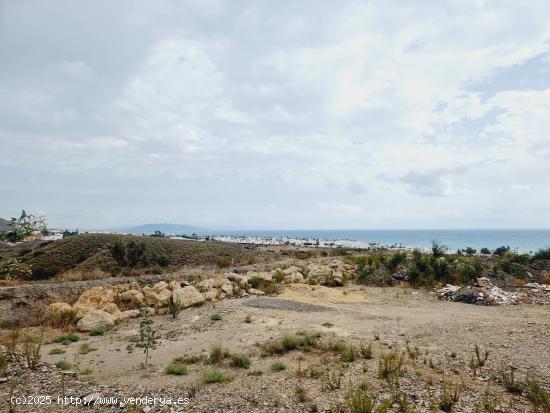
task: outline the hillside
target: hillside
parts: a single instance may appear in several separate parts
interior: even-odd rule
[[[252,251],[242,246],[217,242],[201,242],[174,240],[164,238],[146,237],[112,234],[82,234],[43,245],[24,255],[21,259],[24,263],[30,265],[33,271],[33,278],[49,278],[71,269],[91,270],[95,268],[99,268],[107,272],[111,272],[118,266],[108,248],[118,240],[126,243],[133,241],[145,244],[145,253],[149,256],[163,257],[166,261],[165,266],[200,265],[216,264],[226,266],[251,257]]]

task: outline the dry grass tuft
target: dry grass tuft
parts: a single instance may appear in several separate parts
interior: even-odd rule
[[[105,272],[98,268],[89,271],[85,270],[70,270],[56,276],[56,280],[61,282],[72,281],[76,281],[95,280],[107,278],[111,277],[111,274]]]

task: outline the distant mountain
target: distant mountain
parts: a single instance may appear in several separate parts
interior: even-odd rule
[[[4,219],[0,218],[0,232],[6,232],[11,231],[11,227],[9,225],[9,221]]]
[[[155,224],[145,224],[137,226],[131,227],[125,227],[117,228],[117,231],[129,233],[134,233],[138,234],[145,233],[154,233],[155,231],[159,231],[163,233],[186,234],[190,234],[194,233],[198,234],[211,233],[212,231],[208,229],[204,228],[187,225],[178,224],[160,223]]]

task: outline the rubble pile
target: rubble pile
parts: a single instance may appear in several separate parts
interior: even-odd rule
[[[451,301],[482,305],[507,305],[523,303],[550,304],[550,285],[534,283],[527,283],[518,291],[513,292],[504,290],[496,285],[487,277],[476,278],[474,285],[464,287],[448,284],[437,291],[439,299]]]

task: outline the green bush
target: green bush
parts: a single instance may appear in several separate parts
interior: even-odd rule
[[[51,355],[57,355],[64,354],[65,352],[65,350],[58,348],[54,348],[50,350],[48,354]]]
[[[407,256],[405,252],[394,252],[390,257],[385,263],[386,267],[392,272],[396,270],[399,265],[405,261]]]
[[[71,334],[69,335],[65,335],[59,336],[51,340],[55,343],[59,343],[64,345],[68,345],[72,343],[73,342],[78,342],[80,339],[79,335]]]
[[[165,373],[169,375],[187,375],[188,373],[188,369],[187,365],[179,363],[171,362],[165,369]]]
[[[281,371],[286,369],[286,365],[282,362],[278,361],[271,365],[271,370],[274,371]]]
[[[217,313],[213,313],[210,318],[213,321],[218,321],[222,320],[222,318],[221,314],[216,312]]]
[[[204,372],[203,377],[203,382],[208,384],[211,383],[222,383],[227,382],[232,380],[233,378],[231,375],[225,372],[215,369]]]
[[[69,370],[73,367],[72,364],[64,360],[62,360],[55,363],[55,365],[56,367],[62,370]]]
[[[98,350],[95,348],[90,346],[90,344],[86,343],[84,343],[80,345],[78,353],[84,355],[96,350]]]
[[[544,249],[540,249],[534,254],[533,258],[535,259],[546,260],[550,260],[550,248],[546,248]]]
[[[188,356],[182,356],[178,357],[173,360],[174,363],[185,364],[195,364],[204,360],[205,358],[204,356],[192,355]]]
[[[89,333],[90,336],[103,336],[106,331],[108,331],[108,327],[104,326],[97,326],[93,328],[92,328],[90,332]]]

